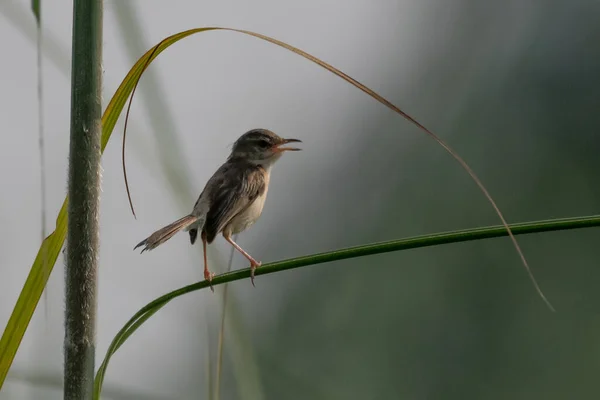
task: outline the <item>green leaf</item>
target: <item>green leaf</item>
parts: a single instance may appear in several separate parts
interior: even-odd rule
[[[0,340],[0,389],[4,381],[26,329],[35,309],[63,244],[67,229],[67,200],[65,200],[56,221],[55,231],[44,240],[38,253],[18,300]]]
[[[348,248],[266,264],[254,271],[256,276],[265,275],[306,266],[378,254],[431,246],[500,237],[509,235],[504,226],[487,227],[433,234]],[[154,300],[139,310],[124,326],[115,337],[111,343],[96,376],[94,386],[94,400],[99,398],[106,369],[111,358],[129,337],[148,319],[173,299],[209,286],[208,281],[201,281],[170,292]],[[515,224],[510,226],[515,235],[595,227],[600,226],[600,215],[592,216],[549,220]],[[212,281],[213,286],[219,285],[250,277],[250,268],[222,274],[214,277]]]
[[[32,0],[31,3],[31,5],[32,11],[36,19],[36,22],[39,27],[41,20],[41,7],[40,0]]]

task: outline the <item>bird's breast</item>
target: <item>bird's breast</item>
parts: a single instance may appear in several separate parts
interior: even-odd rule
[[[255,199],[244,211],[235,216],[232,220],[230,224],[233,235],[241,232],[248,228],[257,221],[261,214],[266,200],[268,189],[268,185],[262,194]]]
[[[264,180],[264,189],[246,209],[234,217],[229,224],[229,229],[232,234],[236,234],[245,230],[255,223],[258,220],[262,213],[267,196],[270,178],[270,168],[267,168],[263,176]]]

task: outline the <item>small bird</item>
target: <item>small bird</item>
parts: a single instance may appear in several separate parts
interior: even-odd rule
[[[214,275],[208,268],[206,249],[208,244],[212,243],[216,236],[221,233],[226,240],[245,257],[251,262],[251,281],[254,286],[254,270],[262,265],[232,240],[232,236],[245,230],[257,221],[263,210],[268,190],[271,168],[285,151],[299,151],[299,148],[283,146],[289,143],[302,141],[297,139],[284,139],[268,129],[254,129],[245,133],[235,141],[228,159],[213,175],[208,181],[195,204],[190,214],[158,230],[135,246],[134,250],[143,245],[142,252],[152,250],[172,237],[182,229],[189,232],[191,245],[195,243],[199,230],[203,246],[204,262],[204,279],[211,282]]]

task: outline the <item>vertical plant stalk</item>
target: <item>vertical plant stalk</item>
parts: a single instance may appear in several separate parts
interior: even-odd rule
[[[45,239],[46,229],[46,191],[44,142],[43,121],[43,100],[42,69],[42,37],[41,14],[41,5],[40,0],[32,0],[32,10],[36,20],[37,36],[37,85],[38,107],[38,143],[40,163],[41,198],[40,201],[41,211],[40,215],[41,221],[41,243]]]
[[[95,352],[97,267],[99,234],[100,157],[101,153],[102,26],[103,8],[102,0],[74,0],[73,12],[70,149],[69,162],[67,252],[66,281],[66,306],[64,352],[64,399],[83,400],[92,399],[93,391]]]
[[[220,328],[218,340],[216,372],[215,393],[214,400],[220,400],[220,396],[221,376],[222,370],[223,348],[224,343],[226,314],[227,306],[228,284],[225,284],[223,289],[222,306],[222,312]],[[230,252],[230,255],[228,263],[227,273],[231,271],[234,254],[234,249],[232,245]],[[237,241],[237,233],[233,238],[234,241]]]
[[[37,85],[38,107],[38,143],[40,167],[40,232],[41,230],[40,244],[42,244],[46,235],[46,195],[45,150],[43,122],[44,121],[43,106],[43,96],[42,47],[41,6],[40,0],[32,0],[32,10],[36,20],[37,36]],[[48,287],[44,288],[44,310],[45,320],[48,321]],[[44,270],[47,271],[47,254],[44,254],[43,262]]]

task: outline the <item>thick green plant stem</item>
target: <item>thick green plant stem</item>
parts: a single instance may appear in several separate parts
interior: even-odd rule
[[[67,262],[66,269],[66,303],[64,353],[64,400],[92,400],[95,359],[97,268],[99,233],[100,162],[101,152],[102,27],[103,7],[102,0],[75,0],[73,11],[70,148],[69,158]]]
[[[507,236],[508,232],[504,226],[493,226],[480,228],[448,232],[377,243],[349,248],[276,262],[263,265],[254,272],[256,276],[263,275],[323,263],[389,252],[446,244]],[[178,289],[159,297],[142,308],[133,316],[117,334],[111,343],[104,359],[97,373],[95,381],[95,399],[99,398],[104,375],[111,357],[120,347],[142,324],[174,298],[208,287],[208,282],[202,281]],[[595,227],[600,227],[600,215],[539,221],[509,225],[513,234],[517,235]],[[214,286],[250,277],[250,267],[216,276],[211,280]]]

